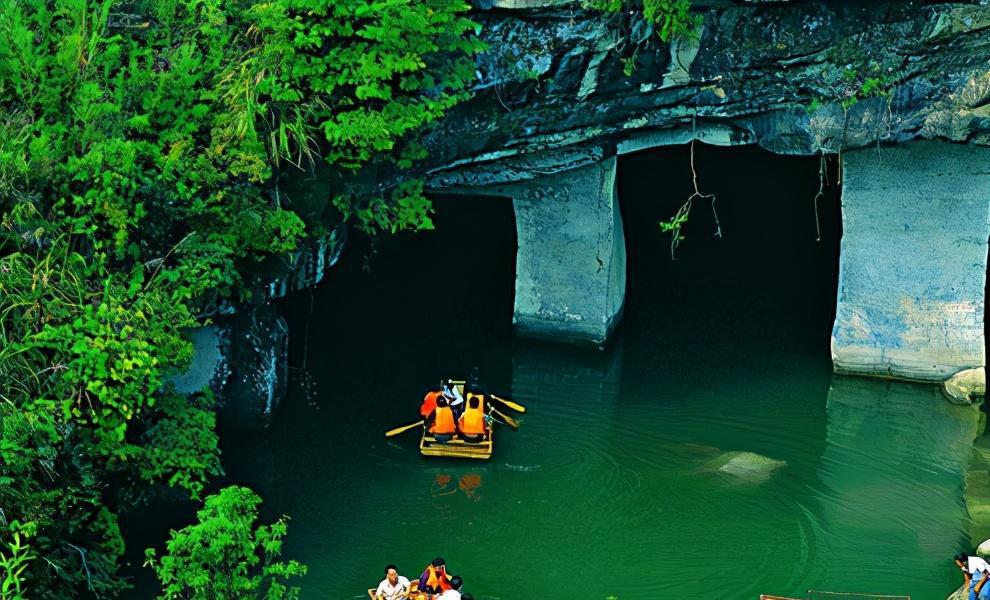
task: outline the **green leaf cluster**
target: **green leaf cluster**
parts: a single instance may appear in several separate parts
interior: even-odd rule
[[[145,564],[155,570],[164,587],[159,600],[210,600],[221,598],[226,600],[279,599],[291,600],[299,597],[299,588],[287,586],[287,579],[307,574],[307,567],[295,561],[279,562],[283,539],[287,531],[287,517],[283,517],[269,525],[257,525],[259,497],[244,487],[232,486],[206,498],[204,506],[197,514],[198,522],[178,531],[172,531],[164,555],[159,558],[155,549],[147,549]]]
[[[22,527],[17,523],[13,523],[11,540],[0,540],[0,571],[0,600],[27,600],[27,587],[24,581],[24,573],[31,561],[37,558],[32,552],[26,539],[22,538],[22,530],[27,529]]]
[[[690,12],[691,0],[584,0],[583,5],[587,8],[604,12],[615,13],[627,13],[633,10],[641,11],[645,19],[654,26],[658,35],[663,42],[670,42],[673,38],[683,37],[692,38],[697,36],[701,21],[701,17]],[[631,73],[631,68],[624,69]]]

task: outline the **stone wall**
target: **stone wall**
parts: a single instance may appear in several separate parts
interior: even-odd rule
[[[471,194],[493,194],[513,198],[518,242],[513,323],[517,332],[526,336],[598,347],[603,346],[620,319],[624,303],[626,274],[625,241],[615,185],[615,157],[581,168],[516,184],[470,189]]]
[[[988,241],[990,234],[990,149],[940,142],[917,142],[902,146],[860,150],[843,154],[843,220],[837,312],[832,338],[832,354],[835,371],[907,379],[941,381],[962,370],[985,365],[984,315]]]

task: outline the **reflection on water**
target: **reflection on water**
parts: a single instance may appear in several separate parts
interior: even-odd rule
[[[833,380],[828,399],[828,444],[819,468],[822,485],[816,494],[820,507],[821,544],[836,557],[819,577],[833,587],[847,580],[868,582],[873,578],[903,579],[893,592],[906,593],[916,586],[923,586],[924,572],[906,570],[898,562],[876,560],[877,556],[912,556],[921,564],[939,566],[951,574],[949,557],[955,547],[966,551],[967,525],[962,499],[963,471],[977,433],[978,415],[973,407],[959,407],[946,401],[936,387],[898,382],[883,382],[836,376]],[[844,535],[832,535],[831,531],[842,531]],[[878,537],[878,523],[884,524]]]

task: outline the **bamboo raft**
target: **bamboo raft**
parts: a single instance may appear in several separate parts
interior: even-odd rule
[[[456,437],[445,443],[437,442],[434,436],[429,433],[427,427],[423,426],[419,448],[422,455],[434,457],[466,458],[484,460],[489,460],[493,452],[493,427],[489,427],[488,435],[483,441],[475,443],[467,442]],[[464,381],[454,382],[460,393],[464,396]]]

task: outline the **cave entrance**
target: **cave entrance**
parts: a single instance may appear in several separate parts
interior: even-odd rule
[[[434,378],[467,376],[475,364],[486,372],[487,349],[511,340],[516,249],[514,212],[511,199],[441,195],[433,197],[435,230],[395,235],[381,234],[372,239],[354,233],[338,264],[317,288],[287,297],[281,304],[289,326],[290,399],[301,394],[298,374],[307,372],[317,380],[332,376],[334,381],[317,382],[322,389],[367,389],[370,381],[390,381],[389,393],[404,397],[396,406],[422,398],[422,386],[437,383]]]
[[[689,145],[662,147],[620,157],[617,180],[628,249],[627,293],[623,328],[625,340],[644,339],[655,346],[653,368],[667,358],[709,369],[735,362],[738,358],[781,366],[799,358],[830,364],[830,339],[836,304],[841,216],[837,161],[833,156],[824,158],[825,185],[817,199],[817,225],[815,199],[819,191],[821,158],[776,155],[756,147],[719,147],[695,143],[694,158],[700,192],[716,195],[714,215],[710,199],[696,198],[682,234],[684,238],[671,260],[671,234],[661,232],[658,221],[671,219],[693,191]]]

